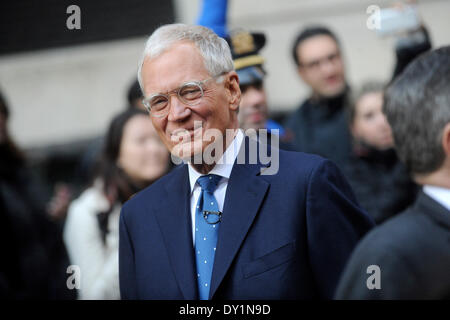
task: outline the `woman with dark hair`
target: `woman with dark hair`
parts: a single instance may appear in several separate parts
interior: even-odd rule
[[[116,116],[112,121],[108,130],[101,158],[99,169],[91,186],[80,195],[70,206],[64,230],[64,237],[72,262],[80,267],[81,279],[79,294],[80,299],[119,299],[118,258],[118,224],[121,205],[137,192],[147,186],[167,172],[169,163],[169,154],[159,138],[146,112],[138,109],[129,109]]]
[[[407,207],[414,201],[417,189],[402,163],[401,164],[395,151],[391,128],[382,111],[384,84],[372,81],[364,84],[356,93],[350,106],[350,129],[353,139],[353,153],[348,163],[342,168],[347,177],[361,206],[374,218],[375,222],[379,224]]]

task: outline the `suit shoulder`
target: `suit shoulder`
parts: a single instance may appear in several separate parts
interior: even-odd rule
[[[435,298],[439,296],[443,288],[448,291],[448,282],[442,281],[447,275],[450,261],[449,247],[447,237],[435,237],[436,230],[431,220],[427,215],[412,208],[405,211],[389,219],[384,223],[374,229],[363,238],[354,251],[343,274],[337,293],[337,299],[362,299],[373,298],[377,299],[422,298]],[[378,266],[382,276],[382,290],[367,290],[365,285],[367,277],[366,268],[372,265]]]
[[[421,240],[427,237],[428,224],[429,224],[425,216],[420,214],[411,207],[393,217],[370,231],[361,241],[354,252],[360,255],[364,255],[374,257],[381,257],[389,253],[395,253],[401,256],[405,256],[414,255],[420,245]]]
[[[322,170],[332,170],[336,169],[339,170],[336,165],[332,161],[322,157],[318,155],[300,152],[292,151],[280,150],[280,169],[284,169],[284,171],[291,172],[299,172],[311,174],[313,171]]]
[[[186,165],[183,164],[178,166],[173,169],[168,173],[154,182],[150,185],[142,190],[133,195],[129,200],[125,202],[124,207],[126,209],[132,208],[137,205],[141,207],[143,202],[147,202],[158,201],[160,200],[163,193],[168,182],[172,180],[176,176],[182,173],[186,169]]]
[[[301,152],[295,151],[290,151],[279,149],[280,156],[280,160],[284,162],[289,165],[295,165],[298,167],[306,166],[307,167],[313,167],[328,160],[318,155]]]

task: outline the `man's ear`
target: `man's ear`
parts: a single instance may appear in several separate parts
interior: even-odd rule
[[[442,137],[442,146],[447,158],[450,159],[450,122],[444,126]]]
[[[241,91],[239,85],[239,78],[236,72],[232,71],[228,73],[225,86],[229,94],[229,99],[230,109],[234,110],[238,110],[240,102],[241,98]]]

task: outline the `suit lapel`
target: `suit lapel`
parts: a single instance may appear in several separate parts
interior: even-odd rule
[[[211,283],[210,298],[212,298],[223,279],[231,264],[257,214],[261,204],[269,187],[269,183],[260,177],[256,176],[260,173],[261,164],[249,164],[247,158],[244,164],[234,164],[228,183],[223,211],[223,218],[221,222],[219,233]],[[246,152],[246,159],[248,154],[248,138],[246,137],[239,153]]]
[[[190,192],[188,172],[186,165],[184,165],[180,168],[175,168],[180,171],[172,177],[174,178],[166,184],[166,197],[162,199],[163,203],[159,206],[155,213],[161,230],[168,253],[171,265],[180,289],[185,299],[192,300],[196,299],[198,295],[196,280],[196,271],[192,238],[192,228],[190,210]]]

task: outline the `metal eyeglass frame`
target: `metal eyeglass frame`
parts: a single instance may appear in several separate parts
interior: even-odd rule
[[[184,83],[179,87],[173,90],[166,93],[167,94],[159,93],[153,94],[146,98],[142,99],[142,102],[151,116],[161,118],[167,116],[169,112],[170,108],[170,95],[176,94],[179,100],[185,104],[191,106],[193,106],[199,102],[204,95],[203,85],[207,82],[213,79],[219,78],[225,74],[225,72],[220,74],[203,80],[197,81],[191,81]],[[151,108],[149,103],[155,96],[162,96],[168,99],[168,103],[166,108],[167,110],[163,114],[159,115],[155,115],[151,113]],[[201,91],[201,96],[193,101],[188,101],[181,97],[180,94],[181,89],[190,85],[195,85],[199,87]]]

